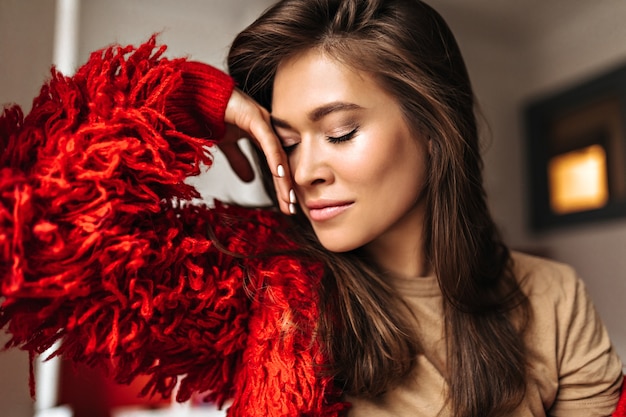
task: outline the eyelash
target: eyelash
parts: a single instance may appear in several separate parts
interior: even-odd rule
[[[327,136],[326,139],[330,144],[339,144],[350,140],[356,135],[358,131],[358,126],[351,131],[344,135],[338,136],[339,137]],[[283,146],[283,149],[287,154],[294,150],[298,143],[287,146]]]
[[[328,142],[333,143],[331,144],[336,144],[348,141],[354,137],[358,131],[358,127],[353,129],[353,130],[346,134],[338,137],[330,137],[332,136],[327,137]]]
[[[295,149],[295,148],[298,144],[296,143],[288,146],[282,145],[284,146],[282,146],[285,153],[288,154]]]

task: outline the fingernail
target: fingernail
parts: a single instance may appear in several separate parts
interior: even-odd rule
[[[294,205],[297,201],[295,191],[292,189],[290,189],[289,194],[289,199],[290,203],[294,203]]]
[[[295,204],[291,203],[289,205],[289,210],[290,214],[295,215],[296,213],[296,208]]]
[[[277,169],[278,177],[283,178],[285,175],[285,171],[283,165],[278,165]]]

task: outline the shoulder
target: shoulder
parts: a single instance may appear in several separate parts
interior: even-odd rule
[[[622,374],[622,365],[613,348],[608,334],[587,292],[583,281],[571,266],[559,262],[514,252],[513,257],[513,270],[520,283],[521,289],[528,297],[531,310],[531,324],[525,335],[531,361],[532,379],[541,393],[544,404],[550,404],[550,415],[585,416],[608,415],[614,407],[618,397]]]
[[[578,330],[590,331],[598,326],[602,326],[601,320],[586,289],[584,282],[572,266],[564,263],[517,252],[512,252],[513,270],[522,290],[528,298],[532,316],[536,326],[552,332],[562,332],[558,338],[561,342],[570,339],[572,333]]]
[[[531,300],[538,298],[544,302],[550,299],[554,302],[564,302],[568,300],[572,300],[580,289],[584,288],[584,284],[579,277],[573,267],[564,263],[519,252],[512,252],[513,267],[513,271],[519,282],[522,290]]]

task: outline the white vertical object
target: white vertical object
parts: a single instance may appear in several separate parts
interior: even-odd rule
[[[53,63],[59,71],[65,75],[72,75],[76,68],[78,52],[79,8],[80,0],[56,0],[53,52]],[[59,347],[59,343],[55,343],[52,347],[37,358],[36,367],[36,395],[35,408],[36,416],[71,416],[71,411],[65,407],[58,407],[58,390],[60,371],[60,359],[56,358],[45,361],[45,359]]]
[[[56,0],[56,9],[54,35],[53,58],[53,63],[62,74],[66,75],[72,75],[76,69],[77,63],[79,32],[80,10],[80,0]]]
[[[60,359],[56,358],[46,361],[45,360],[52,352],[60,346],[56,342],[52,347],[37,358],[36,367],[36,376],[35,411],[38,413],[42,411],[54,408],[57,404],[58,400],[58,391],[60,368]]]

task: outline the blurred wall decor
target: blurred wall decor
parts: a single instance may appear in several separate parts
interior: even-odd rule
[[[578,223],[609,219],[626,216],[626,65],[589,79],[577,85],[531,102],[526,107],[526,124],[528,171],[530,176],[529,211],[532,228],[536,231]]]

